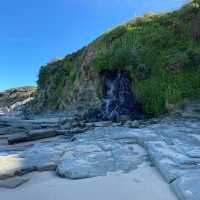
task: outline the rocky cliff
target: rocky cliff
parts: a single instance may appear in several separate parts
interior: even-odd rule
[[[3,113],[12,111],[16,111],[22,109],[22,107],[33,99],[34,94],[36,91],[36,87],[24,87],[20,88],[16,88],[10,89],[0,93],[0,114]]]
[[[106,82],[107,78],[105,75],[108,71],[116,75],[111,81],[122,73],[127,73],[130,78],[128,89],[130,86],[134,103],[134,108],[140,107],[144,112],[154,114],[160,114],[173,109],[175,105],[181,103],[184,99],[196,97],[200,95],[200,26],[200,12],[196,11],[192,4],[188,4],[179,10],[168,13],[162,14],[149,13],[142,17],[137,17],[124,24],[110,30],[90,44],[77,52],[69,55],[62,59],[56,60],[41,67],[38,83],[38,90],[31,107],[33,111],[61,111],[75,108],[80,113],[87,111],[91,109],[101,108],[109,94],[105,92]],[[112,111],[120,107],[124,103],[121,101],[115,102],[111,104]],[[114,94],[119,94],[120,90]],[[122,99],[127,99],[123,96]]]

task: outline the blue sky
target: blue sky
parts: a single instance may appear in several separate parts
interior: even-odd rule
[[[0,7],[0,24],[1,28],[0,35],[0,91],[8,88],[29,85],[35,85],[40,66],[57,57],[61,57],[82,47],[90,42],[108,29],[118,24],[126,21],[137,15],[141,15],[147,12],[154,11],[158,12],[178,8],[186,0],[2,0]]]

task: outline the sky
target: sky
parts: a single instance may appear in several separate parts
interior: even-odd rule
[[[124,22],[136,16],[142,15],[147,12],[165,12],[169,10],[178,8],[187,0],[1,0],[0,9],[0,92],[8,88],[32,85],[36,85],[37,80],[40,67],[53,59],[62,57],[69,53],[73,52],[86,45],[112,27]]]

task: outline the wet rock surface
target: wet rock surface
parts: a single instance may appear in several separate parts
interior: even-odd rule
[[[195,200],[199,199],[200,195],[199,184],[200,186],[200,174],[199,170],[195,171],[196,170],[186,173],[182,176],[174,181],[172,184],[173,189],[181,200]]]
[[[109,172],[119,171],[120,170],[124,172],[128,172],[136,168],[140,164],[145,161],[146,157],[146,153],[142,148],[142,150],[136,145],[124,145],[119,143],[106,141],[100,141],[94,142],[90,142],[85,144],[78,144],[70,148],[64,155],[60,164],[58,165],[57,172],[60,176],[72,179],[91,178],[89,177],[101,176],[105,175]]]
[[[11,189],[15,188],[29,181],[30,180],[29,178],[19,177],[15,177],[10,179],[5,180],[1,180],[0,183],[0,188],[4,188]]]
[[[177,114],[173,116],[143,121],[128,121],[124,123],[100,122],[90,123],[78,122],[72,119],[66,119],[66,117],[51,116],[26,120],[19,118],[1,117],[0,122],[0,179],[5,181],[9,178],[25,174],[34,171],[44,171],[53,170],[59,176],[71,179],[80,179],[106,175],[107,173],[117,171],[128,172],[137,168],[139,165],[148,160],[158,169],[163,176],[164,180],[171,186],[181,200],[198,200],[200,183],[200,125],[199,116],[196,109],[190,109],[188,116],[185,110],[184,114]],[[35,135],[28,143],[21,140],[18,144],[7,145],[9,138],[19,136],[23,138],[25,134],[29,134]],[[51,135],[52,131],[57,134]],[[198,108],[199,104],[195,104]]]
[[[144,114],[139,104],[137,103],[132,90],[132,85],[131,78],[128,72],[127,71],[111,70],[105,70],[105,71],[101,73],[104,78],[103,100],[101,112],[101,118],[105,120],[117,120],[121,118],[121,116],[126,116],[129,118],[139,118]]]

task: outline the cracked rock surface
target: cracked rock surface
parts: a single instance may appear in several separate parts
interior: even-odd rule
[[[0,179],[4,180],[8,178],[25,174],[34,171],[44,171],[53,170],[59,176],[71,179],[80,179],[106,175],[108,173],[117,171],[128,172],[135,169],[144,162],[150,160],[163,176],[164,180],[169,184],[181,200],[199,200],[200,194],[200,120],[198,113],[192,114],[191,109],[190,112],[186,112],[181,115],[149,120],[140,122],[140,126],[136,128],[129,128],[130,126],[126,124],[110,124],[102,122],[77,125],[63,127],[66,119],[55,117],[54,119],[50,118],[29,120],[15,119],[6,118],[0,119]],[[23,143],[8,145],[8,139],[15,134],[23,134],[28,131],[37,134],[37,139]],[[53,127],[54,138],[50,133],[49,138],[45,137],[39,137],[38,134],[44,134],[43,130],[51,132]],[[24,122],[25,126],[21,126]],[[49,128],[47,124],[51,124]]]

